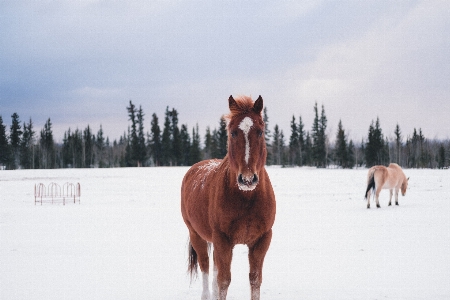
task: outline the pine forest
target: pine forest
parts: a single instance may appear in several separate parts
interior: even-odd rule
[[[146,130],[145,115],[141,106],[138,107],[130,100],[126,110],[129,126],[119,140],[110,141],[108,137],[104,136],[102,126],[95,133],[89,125],[83,130],[69,128],[64,134],[62,143],[56,143],[52,131],[52,123],[49,118],[40,131],[36,131],[31,118],[22,123],[17,113],[11,114],[11,125],[7,126],[5,121],[0,114],[0,169],[104,168],[119,167],[189,166],[201,160],[215,158],[223,158],[227,152],[227,138],[226,121],[222,118],[218,120],[217,127],[206,127],[206,131],[201,138],[198,124],[192,128],[185,124],[179,124],[179,112],[174,108],[166,108],[164,118],[160,120],[155,113],[150,116],[149,129]],[[284,133],[277,124],[273,125],[269,122],[268,109],[264,107],[265,137],[268,152],[266,165],[280,165],[285,167],[300,166],[308,166],[322,168],[343,168],[370,167],[374,165],[387,165],[394,162],[405,168],[448,168],[450,161],[450,140],[427,139],[420,128],[414,130],[410,133],[404,133],[398,123],[393,133],[388,133],[391,138],[382,131],[380,118],[373,120],[369,126],[366,138],[359,141],[350,140],[343,123],[339,121],[336,132],[330,133],[327,129],[327,119],[324,106],[319,107],[315,102],[313,123],[309,126],[303,123],[302,117],[293,115],[290,124],[290,132]]]

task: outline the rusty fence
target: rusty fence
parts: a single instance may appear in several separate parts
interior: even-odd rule
[[[58,184],[53,182],[46,187],[43,183],[35,184],[34,190],[35,204],[38,203],[53,203],[63,203],[64,204],[73,202],[74,203],[78,202],[80,205],[81,189],[80,183],[75,184],[67,182],[62,187]]]

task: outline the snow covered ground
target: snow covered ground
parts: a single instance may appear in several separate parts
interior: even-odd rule
[[[187,274],[187,230],[182,220],[180,210],[180,184],[187,167],[166,168],[94,169],[36,170],[0,171],[0,299],[200,299],[201,279],[190,284]],[[407,195],[399,200],[400,206],[388,206],[389,191],[381,192],[381,209],[372,208],[368,210],[363,200],[367,170],[343,170],[269,167],[268,171],[272,181],[277,199],[277,211],[272,243],[266,258],[263,272],[262,299],[450,299],[450,170],[405,170],[406,175],[411,177]],[[81,203],[34,205],[33,184],[55,182],[61,185],[67,181],[81,184]],[[232,278],[227,299],[249,299],[247,250],[245,246],[237,246],[233,251]]]

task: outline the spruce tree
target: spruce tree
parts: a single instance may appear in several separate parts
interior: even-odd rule
[[[297,128],[298,130],[298,134],[299,152],[299,165],[302,166],[304,162],[303,161],[303,153],[305,146],[305,135],[304,126],[301,115],[299,118],[299,123]]]
[[[272,163],[272,156],[271,145],[270,141],[271,135],[269,127],[269,118],[267,112],[267,107],[265,106],[263,110],[263,119],[265,126],[265,131],[264,133],[266,145],[266,150],[267,154],[266,159],[266,163],[267,165],[271,165]]]
[[[278,125],[276,124],[273,131],[272,150],[272,159],[273,164],[277,165],[281,165],[282,161],[282,149],[281,151],[282,146],[282,142],[281,133]]]
[[[138,140],[136,153],[137,163],[138,166],[143,166],[146,160],[147,156],[146,143],[145,139],[144,126],[144,115],[142,107],[140,106],[138,111],[137,112],[137,123],[138,127],[137,140]]]
[[[45,124],[43,129],[41,130],[40,135],[41,162],[40,167],[46,169],[53,169],[55,166],[55,158],[56,160],[54,142],[52,129],[52,125],[50,117]]]
[[[290,164],[293,165],[299,165],[299,141],[298,130],[296,120],[294,115],[292,116],[291,125],[291,133],[289,143],[289,154]]]
[[[137,166],[140,164],[139,157],[139,146],[138,133],[137,129],[138,123],[136,117],[137,110],[135,106],[130,99],[129,105],[130,105],[127,109],[128,115],[131,122],[130,135],[129,140],[130,138],[130,144],[128,148],[126,150],[130,152],[125,156],[130,160],[127,165],[133,166]]]
[[[348,144],[348,154],[347,167],[352,169],[355,164],[355,148],[352,140],[350,140]]]
[[[161,155],[162,157],[161,148],[161,131],[159,125],[159,121],[157,116],[155,113],[152,115],[151,128],[151,135],[149,143],[150,144],[151,154],[152,155],[155,166],[160,166],[161,164]]]
[[[226,125],[226,121],[224,117],[221,117],[219,124],[219,128],[217,132],[217,154],[219,155],[216,157],[221,159],[225,157],[227,153],[227,146],[228,138]]]
[[[192,131],[192,142],[190,152],[190,163],[191,165],[201,161],[200,139],[198,123],[196,126]]]
[[[365,158],[367,167],[371,167],[377,165],[385,164],[387,160],[386,157],[386,153],[384,139],[380,125],[378,116],[374,125],[373,120],[369,128],[368,139],[365,149]]]
[[[33,124],[31,118],[30,118],[29,122],[27,125],[24,121],[23,128],[23,134],[20,147],[20,163],[22,167],[22,168],[29,169],[33,168],[33,141],[35,133],[33,130]]]
[[[89,125],[87,125],[83,132],[82,138],[80,138],[81,133],[78,129],[73,133],[72,140],[72,149],[74,158],[74,162],[73,167],[85,167],[90,168],[94,166],[94,153],[95,137]],[[103,134],[103,131],[100,133]]]
[[[401,159],[402,141],[403,137],[402,137],[400,128],[398,122],[397,124],[394,133],[395,134],[396,150],[396,163],[400,165],[401,165]]]
[[[103,135],[103,132],[102,125],[100,125],[100,128],[97,134],[95,145],[96,145],[97,153],[98,167],[100,168],[104,168],[105,166],[104,158],[105,154],[105,139]]]
[[[446,166],[446,151],[444,145],[445,144],[441,144],[439,148],[438,161],[438,168],[441,169],[445,168]]]
[[[314,108],[315,117],[313,123],[311,134],[312,140],[312,154],[315,165],[319,167],[326,167],[327,163],[326,135],[327,119],[325,113],[324,107],[322,104],[322,109],[320,118],[319,118],[317,102],[316,101]]]
[[[172,140],[171,138],[172,144],[171,150],[172,157],[172,161],[174,165],[181,165],[183,160],[182,145],[182,143],[180,135],[180,130],[178,126],[178,114],[177,110],[173,108],[171,114],[171,122]]]
[[[13,113],[12,117],[11,115],[12,120],[12,124],[10,127],[10,138],[11,156],[12,154],[11,163],[11,169],[15,169],[18,168],[20,161],[20,146],[23,132],[21,128],[19,117],[17,113]]]
[[[348,155],[347,138],[345,134],[345,130],[343,129],[342,122],[343,121],[339,120],[338,127],[337,136],[336,134],[335,155],[335,161],[337,165],[343,168],[347,168],[348,166]]]
[[[186,166],[190,165],[190,161],[191,143],[191,139],[188,130],[188,126],[182,123],[180,132],[181,152],[181,158],[179,161],[178,165],[182,166]]]
[[[305,152],[304,164],[309,166],[313,166],[314,165],[313,154],[312,138],[311,137],[309,131],[307,131],[305,141],[305,148],[304,152]]]
[[[204,157],[205,159],[209,159],[212,158],[212,153],[213,153],[212,149],[213,141],[213,137],[209,126],[206,127],[205,140],[205,144],[203,152],[204,152]]]
[[[0,169],[2,168],[6,168],[9,164],[10,160],[9,149],[8,138],[6,134],[6,125],[3,124],[3,120],[1,116],[0,117]]]
[[[162,135],[161,144],[161,162],[163,166],[166,166],[171,165],[172,150],[171,139],[171,118],[170,114],[171,114],[168,107],[166,107],[165,118],[164,126]]]

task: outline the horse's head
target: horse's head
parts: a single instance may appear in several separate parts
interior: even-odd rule
[[[407,179],[406,176],[403,182],[402,181],[401,190],[402,196],[405,196],[408,185],[409,177]]]
[[[259,181],[260,172],[264,167],[266,159],[266,147],[264,135],[264,123],[261,114],[263,107],[263,100],[260,95],[254,103],[250,97],[242,97],[235,99],[230,95],[229,102],[230,114],[226,116],[228,123],[228,153],[231,171],[236,175],[237,184],[240,189],[244,191],[251,191],[255,189]]]

